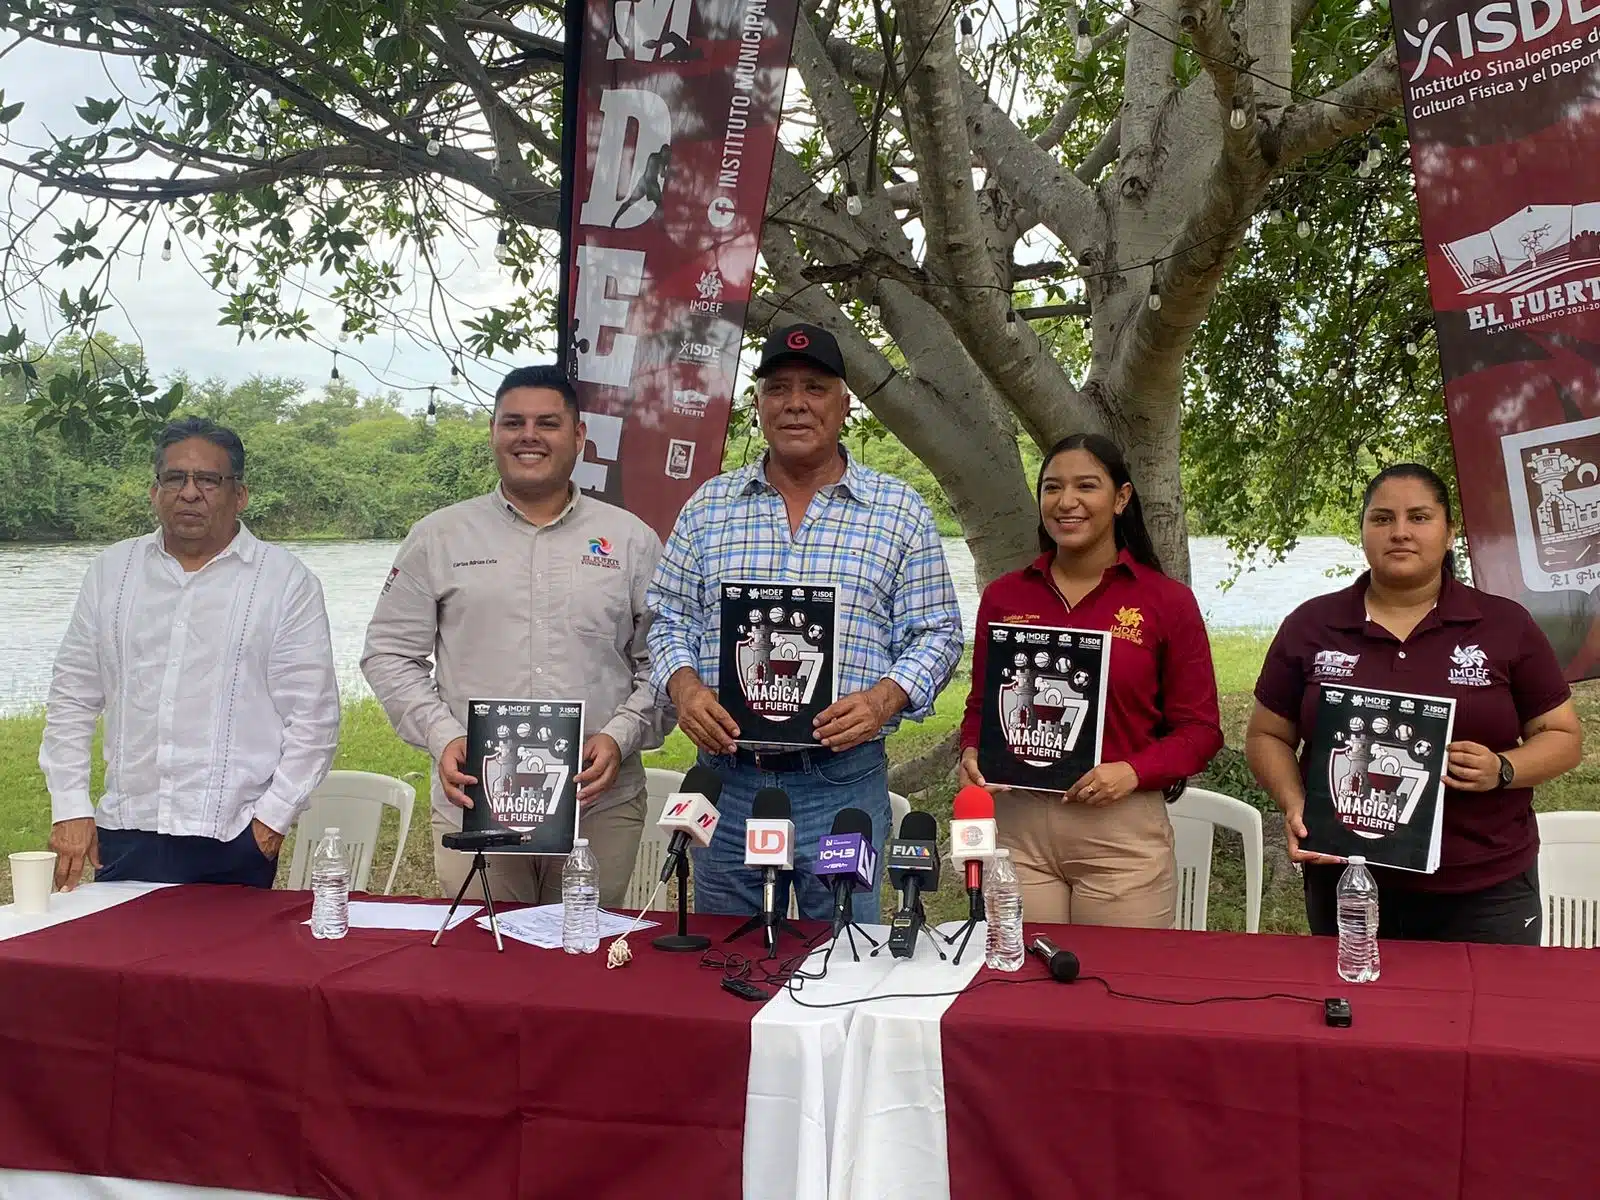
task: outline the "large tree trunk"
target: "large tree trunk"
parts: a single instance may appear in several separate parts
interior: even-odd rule
[[[1129,413],[1125,454],[1141,503],[1146,526],[1166,574],[1188,583],[1191,577],[1186,514],[1182,489],[1180,454],[1181,407],[1175,394],[1168,402],[1153,404],[1145,402]]]

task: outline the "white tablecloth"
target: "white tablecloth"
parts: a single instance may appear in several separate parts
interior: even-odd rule
[[[270,1194],[110,1177],[96,1177],[59,1173],[0,1169],[0,1200],[285,1200]]]
[[[857,1006],[847,1042],[836,1115],[829,1176],[828,1200],[948,1200],[949,1187],[940,1022],[956,995],[970,983],[984,962],[985,926],[978,925],[960,965],[940,961],[924,937],[913,959],[900,962],[876,993],[884,998]],[[947,933],[960,927],[952,924],[942,927]]]
[[[84,883],[70,892],[56,892],[51,895],[48,913],[38,916],[17,914],[14,904],[0,906],[0,941],[43,929],[111,908],[169,885],[137,882]]]

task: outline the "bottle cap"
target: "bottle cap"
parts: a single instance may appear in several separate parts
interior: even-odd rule
[[[586,847],[590,844],[587,838],[576,838],[573,842],[574,848],[582,847]]]
[[[324,828],[323,835],[325,837],[332,835],[338,835],[340,831],[339,827],[334,827],[330,826]]]
[[[994,856],[997,859],[1010,859],[1010,852],[1008,848],[1003,847],[995,849]]]
[[[1348,865],[1355,866],[1367,864],[1364,856],[1357,855],[1347,856],[1346,861]]]

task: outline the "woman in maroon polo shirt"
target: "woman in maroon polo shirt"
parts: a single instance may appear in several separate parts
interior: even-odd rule
[[[1335,935],[1339,861],[1300,850],[1305,781],[1297,757],[1301,730],[1310,728],[1322,683],[1339,683],[1456,699],[1456,717],[1448,756],[1440,867],[1432,875],[1378,869],[1381,938],[1539,944],[1542,924],[1537,874],[1538,834],[1532,808],[1532,788],[1573,768],[1581,759],[1581,726],[1558,662],[1542,631],[1519,603],[1463,585],[1454,576],[1451,548],[1455,533],[1448,491],[1434,471],[1403,463],[1381,472],[1367,488],[1362,515],[1362,547],[1370,569],[1350,587],[1309,601],[1286,618],[1269,651],[1255,690],[1257,702],[1247,736],[1247,754],[1255,777],[1283,812],[1290,858],[1303,862],[1307,914],[1313,934]]]
[[[1204,768],[1223,744],[1210,646],[1193,592],[1161,571],[1124,458],[1113,442],[1097,435],[1073,435],[1053,447],[1042,464],[1037,490],[1041,555],[1032,565],[992,581],[981,597],[974,643],[973,682],[961,731],[960,782],[988,787],[977,770],[977,746],[990,624],[1035,624],[1109,631],[1113,634],[1101,764],[1083,776],[1064,796],[994,788],[1000,845],[1009,848],[1020,879],[1025,914],[1030,921],[1170,928],[1175,917],[1177,872],[1164,794]]]

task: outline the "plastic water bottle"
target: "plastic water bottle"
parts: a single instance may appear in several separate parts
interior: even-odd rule
[[[1380,975],[1378,940],[1379,902],[1377,885],[1362,856],[1351,856],[1337,886],[1338,956],[1338,973],[1343,980],[1356,983],[1377,981]]]
[[[564,865],[562,877],[563,921],[563,947],[568,954],[586,954],[595,952],[599,945],[599,886],[597,865],[586,838],[574,840],[573,848]]]
[[[993,969],[1011,972],[1019,970],[1025,961],[1022,907],[1020,885],[1007,848],[997,849],[986,874],[984,891],[986,924],[986,965]]]
[[[311,928],[314,937],[321,939],[340,939],[346,935],[348,927],[348,910],[351,873],[348,846],[341,838],[338,827],[328,827],[313,852],[311,868],[311,881],[313,896]]]

